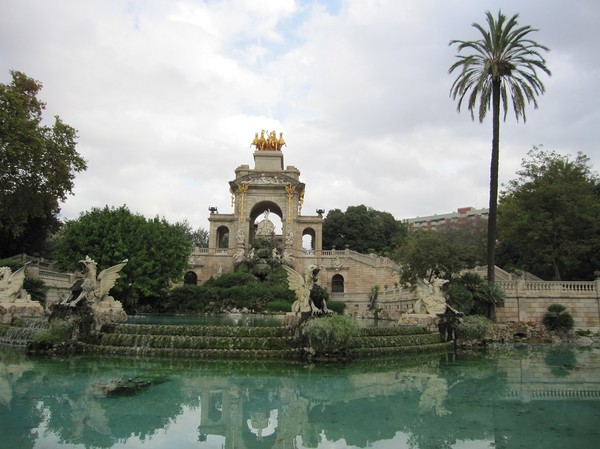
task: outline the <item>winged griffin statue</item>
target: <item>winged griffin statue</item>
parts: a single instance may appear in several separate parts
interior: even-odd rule
[[[0,300],[9,302],[10,303],[20,300],[29,300],[30,298],[29,294],[24,290],[23,285],[25,279],[26,273],[25,274],[26,265],[25,265],[13,273],[9,267],[0,267]]]
[[[110,290],[115,284],[120,275],[120,272],[127,263],[127,259],[120,263],[103,270],[97,276],[97,263],[88,256],[79,262],[86,266],[86,271],[84,279],[80,284],[79,288],[73,288],[73,292],[80,291],[79,296],[72,295],[61,304],[75,307],[81,300],[85,299],[91,304],[96,304],[114,299],[108,294]]]
[[[310,264],[305,270],[304,276],[293,269],[286,265],[281,265],[287,273],[289,286],[290,289],[295,292],[297,300],[292,305],[292,312],[297,313],[304,313],[309,312],[314,315],[320,313],[327,313],[328,311],[325,301],[323,299],[323,308],[321,309],[315,306],[311,298],[311,290],[316,281],[316,277],[321,269],[318,266]]]

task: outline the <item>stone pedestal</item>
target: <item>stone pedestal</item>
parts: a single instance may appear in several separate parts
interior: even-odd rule
[[[44,316],[44,310],[39,302],[26,299],[18,299],[14,301],[0,301],[0,324],[10,324],[14,318],[39,318]]]
[[[99,331],[103,325],[114,323],[123,323],[127,321],[127,315],[122,306],[121,302],[117,301],[112,298],[110,298],[91,305],[91,309],[93,314],[94,329]]]

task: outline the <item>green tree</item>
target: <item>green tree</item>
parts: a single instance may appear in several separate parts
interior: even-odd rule
[[[486,261],[487,222],[484,220],[470,223],[465,223],[458,226],[441,226],[437,232],[439,237],[445,240],[462,259],[466,268],[473,268],[477,266],[485,265]]]
[[[459,276],[455,276],[444,288],[448,302],[451,306],[467,315],[481,315],[489,318],[496,306],[501,306],[504,304],[505,294],[496,284],[491,285],[483,280],[478,274],[471,272],[466,272]]]
[[[111,293],[117,299],[121,300],[127,308],[132,309],[140,298],[147,300],[163,297],[173,282],[180,279],[187,265],[191,249],[191,244],[182,225],[178,224],[173,225],[161,218],[147,219],[140,215],[131,213],[126,206],[117,208],[94,209],[81,215],[79,219],[67,222],[56,239],[54,249],[54,257],[62,268],[72,270],[81,268],[77,263],[88,255],[97,262],[99,271],[127,259],[128,263],[123,269],[120,277]]]
[[[209,232],[204,227],[200,227],[195,230],[193,230],[191,226],[187,220],[184,220],[180,225],[184,230],[188,238],[193,246],[204,248],[208,248]]]
[[[44,125],[42,114],[46,104],[36,97],[43,86],[40,82],[30,78],[21,72],[11,70],[12,80],[11,84],[0,84],[0,256],[10,256],[18,252],[37,252],[49,233],[57,230],[59,223],[57,216],[60,210],[60,204],[72,191],[75,174],[86,169],[86,163],[76,150],[76,130],[63,122],[57,115],[52,126]]]
[[[499,228],[499,260],[506,269],[525,269],[545,279],[593,279],[593,273],[600,268],[600,185],[598,174],[593,172],[589,158],[580,152],[575,159],[535,146],[523,161],[521,170],[517,172],[518,178],[510,181],[506,189],[501,195],[498,212]]]
[[[517,121],[521,117],[526,121],[525,109],[527,104],[533,103],[534,107],[538,106],[536,96],[543,94],[545,89],[538,76],[538,70],[551,75],[541,51],[549,51],[548,48],[530,39],[530,35],[537,30],[528,26],[518,27],[518,13],[508,19],[499,11],[496,19],[488,10],[486,14],[487,28],[475,23],[471,25],[481,33],[481,38],[477,40],[452,40],[449,45],[456,45],[458,50],[457,61],[450,67],[449,72],[460,72],[451,87],[451,97],[458,100],[457,108],[459,112],[465,98],[473,120],[477,108],[479,121],[483,123],[488,111],[492,109],[492,147],[490,173],[489,212],[487,246],[487,277],[490,284],[494,284],[499,160],[500,111],[502,106],[505,120],[510,99]],[[464,50],[467,54],[459,54]]]
[[[323,248],[330,248],[334,246],[339,249],[343,249],[347,245],[351,249],[365,254],[371,250],[384,255],[390,254],[395,241],[402,235],[406,234],[407,226],[394,218],[392,214],[376,210],[363,205],[358,206],[349,206],[345,213],[338,209],[330,210],[323,224]]]
[[[453,275],[465,268],[465,257],[460,247],[443,238],[438,232],[427,230],[416,230],[408,235],[405,244],[396,250],[394,257],[402,266],[401,281],[408,284],[415,285],[420,278],[430,281],[435,277],[450,279]]]

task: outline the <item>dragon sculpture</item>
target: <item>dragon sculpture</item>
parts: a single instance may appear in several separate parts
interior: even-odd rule
[[[11,303],[17,300],[29,300],[30,298],[29,294],[24,290],[23,285],[26,274],[25,270],[27,265],[25,265],[13,273],[9,267],[0,267],[0,300],[9,302]]]
[[[318,308],[311,299],[311,291],[313,286],[316,282],[320,267],[312,264],[306,267],[304,276],[293,269],[286,265],[281,265],[287,273],[289,286],[290,289],[295,292],[297,300],[292,305],[292,312],[297,313],[309,313],[313,314],[327,313],[328,311],[325,301],[323,299],[323,305],[322,309]]]
[[[72,287],[72,294],[64,301],[61,304],[73,307],[85,298],[91,304],[96,304],[113,299],[108,293],[115,284],[120,275],[122,268],[127,264],[127,260],[103,270],[97,276],[97,263],[87,255],[86,258],[79,261],[86,267],[86,271],[84,279]]]

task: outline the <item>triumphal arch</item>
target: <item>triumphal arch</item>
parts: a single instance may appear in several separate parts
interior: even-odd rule
[[[235,178],[229,182],[232,213],[222,213],[215,207],[210,207],[209,226],[209,248],[195,248],[190,259],[190,271],[187,278],[192,278],[192,283],[201,284],[211,277],[233,271],[237,263],[252,257],[252,245],[255,239],[261,237],[271,237],[275,243],[274,255],[299,272],[303,272],[305,267],[312,264],[321,266],[319,283],[333,293],[368,293],[373,285],[392,286],[398,279],[398,267],[389,259],[373,255],[360,254],[348,248],[339,249],[333,248],[324,249],[322,240],[323,220],[323,210],[317,210],[315,215],[304,215],[302,210],[306,188],[300,177],[300,171],[294,166],[285,166],[283,149],[286,144],[281,133],[263,131],[256,134],[251,144],[253,148],[254,167],[240,165],[235,170]]]

